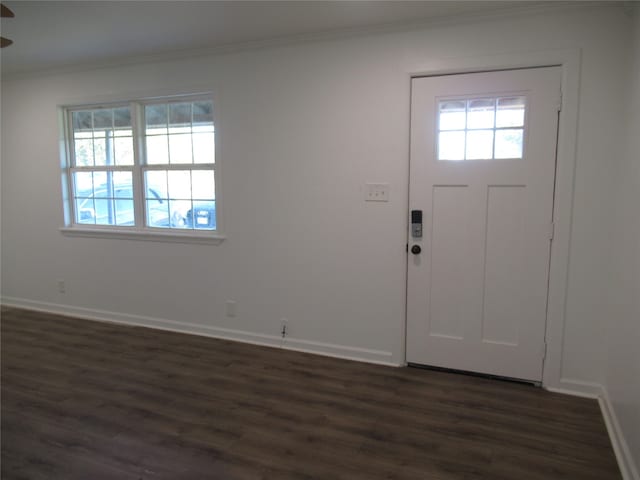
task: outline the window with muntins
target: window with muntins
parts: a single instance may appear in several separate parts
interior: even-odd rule
[[[511,159],[523,159],[524,143],[526,96],[498,96],[490,97],[440,100],[438,104],[437,139],[437,159],[444,161]]]
[[[67,123],[67,165],[69,210],[73,226],[122,231],[165,232],[169,231],[200,235],[217,231],[215,135],[212,99],[205,97],[179,97],[101,106],[80,106],[66,109]]]

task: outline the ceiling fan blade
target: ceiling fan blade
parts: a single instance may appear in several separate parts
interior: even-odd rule
[[[2,37],[0,37],[0,48],[3,48],[8,46],[12,44],[13,42],[12,40]]]
[[[15,17],[14,13],[7,7],[3,4],[0,4],[0,17],[5,18],[10,18]]]

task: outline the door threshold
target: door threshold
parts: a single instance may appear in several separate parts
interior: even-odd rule
[[[488,374],[470,371],[454,369],[442,367],[420,364],[408,362],[407,365],[409,367],[428,370],[457,374],[496,380],[513,383],[528,385],[536,387],[541,387],[542,383],[538,381],[527,380],[510,377]]]

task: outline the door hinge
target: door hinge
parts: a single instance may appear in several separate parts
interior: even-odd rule
[[[549,240],[553,240],[555,232],[555,224],[554,222],[550,222],[549,227]]]
[[[547,343],[545,342],[543,342],[541,350],[541,354],[542,360],[544,360],[546,359],[547,347]]]

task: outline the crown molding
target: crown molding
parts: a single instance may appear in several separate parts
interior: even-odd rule
[[[50,76],[145,64],[162,63],[197,58],[219,56],[248,51],[295,46],[306,43],[323,42],[381,34],[404,33],[432,28],[438,28],[494,21],[504,19],[517,18],[554,13],[574,12],[578,10],[585,11],[607,8],[615,8],[636,10],[638,2],[610,0],[600,1],[561,1],[530,2],[522,1],[521,5],[491,8],[480,12],[470,12],[463,14],[447,15],[404,22],[363,27],[345,28],[314,33],[284,36],[266,40],[235,43],[216,46],[144,55],[124,56],[93,62],[72,63],[53,67],[36,68],[4,73],[0,64],[0,75],[3,81],[22,80],[32,77]]]

